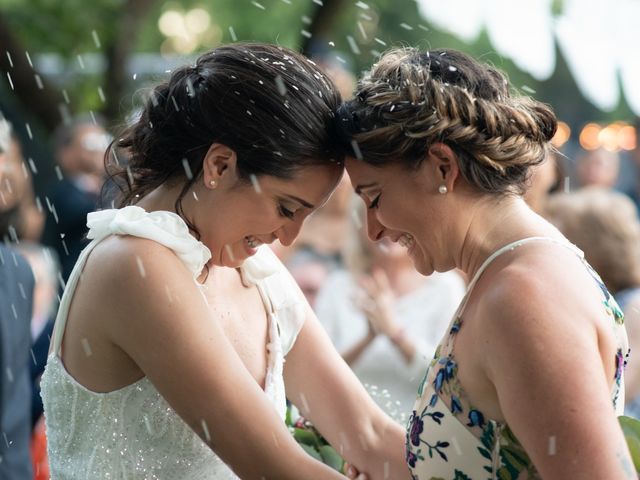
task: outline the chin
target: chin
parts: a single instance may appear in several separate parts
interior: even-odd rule
[[[219,261],[213,261],[212,263],[217,266],[222,267],[233,268],[237,268],[241,266],[247,258],[247,255],[242,252],[239,253],[233,250],[230,252],[224,249],[218,257]]]
[[[416,271],[422,275],[427,276],[428,276],[434,273],[434,268],[429,264],[422,259],[413,259],[413,264]]]

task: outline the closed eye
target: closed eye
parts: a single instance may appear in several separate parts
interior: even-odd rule
[[[378,194],[368,207],[369,209],[373,209],[378,207],[381,195],[382,194]]]
[[[282,216],[291,219],[294,217],[295,212],[292,211],[286,208],[281,204],[278,206],[279,214]]]

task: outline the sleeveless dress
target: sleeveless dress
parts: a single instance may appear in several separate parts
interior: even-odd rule
[[[522,478],[536,479],[540,477],[524,449],[506,424],[490,419],[470,403],[457,377],[457,365],[454,355],[455,336],[463,326],[463,312],[470,293],[478,279],[490,263],[500,255],[527,243],[536,241],[549,242],[573,250],[579,257],[602,291],[603,314],[610,317],[610,324],[617,340],[616,372],[611,394],[612,401],[617,415],[622,415],[624,406],[624,389],[623,370],[629,351],[622,312],[596,272],[587,263],[582,252],[571,244],[544,237],[530,237],[507,245],[492,254],[482,265],[468,286],[467,292],[451,322],[450,326],[439,346],[423,380],[420,385],[416,402],[407,427],[406,446],[406,460],[414,480],[505,480]],[[556,449],[551,436],[549,450]]]
[[[178,215],[165,211],[147,212],[136,205],[120,209],[95,212],[88,215],[88,238],[92,240],[79,257],[67,284],[61,301],[52,339],[53,346],[41,382],[52,480],[99,479],[217,480],[238,478],[174,411],[146,377],[120,389],[105,393],[94,392],[81,385],[66,371],[60,356],[62,339],[70,303],[88,255],[99,242],[111,235],[129,235],[153,240],[171,249],[184,263],[195,279],[211,256],[209,249],[190,234],[187,226]],[[241,268],[243,280],[256,285],[264,304],[269,322],[268,365],[264,391],[283,421],[286,413],[286,400],[283,376],[284,357],[292,347],[304,321],[304,300],[293,280],[277,258],[267,246],[262,246],[256,254],[245,261]]]

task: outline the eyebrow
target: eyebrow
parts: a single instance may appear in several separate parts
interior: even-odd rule
[[[371,187],[375,185],[375,181],[374,183],[365,184],[363,185],[359,185],[355,187],[355,192],[357,195],[361,195],[363,189],[366,189]]]
[[[315,207],[314,205],[298,197],[291,195],[286,195],[284,196],[299,203],[305,207],[310,209],[314,209]]]

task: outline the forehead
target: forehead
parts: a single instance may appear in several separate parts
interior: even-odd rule
[[[312,198],[317,201],[318,197],[322,197],[335,188],[343,174],[343,168],[338,164],[333,165],[314,165],[301,168],[296,172],[292,178],[286,179],[279,178],[267,175],[261,176],[257,180],[261,188],[284,194],[292,194],[306,200]]]
[[[398,169],[395,164],[390,164],[382,166],[373,166],[361,160],[352,157],[348,157],[345,162],[346,169],[355,187],[357,184],[373,182],[384,180],[389,180],[397,175],[401,172],[396,172]]]

